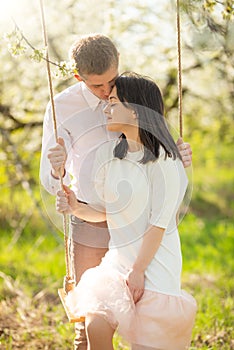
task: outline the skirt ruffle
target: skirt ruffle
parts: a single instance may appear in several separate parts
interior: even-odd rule
[[[121,274],[117,271],[108,267],[100,265],[100,266],[87,270],[83,275],[80,281],[73,291],[69,292],[66,301],[67,305],[75,316],[86,316],[89,314],[96,314],[105,318],[115,330],[118,326],[118,332],[126,340],[130,343],[148,347],[169,350],[181,350],[188,349],[190,344],[191,335],[196,313],[196,300],[183,290],[180,295],[170,295],[154,291],[145,290],[141,300],[135,305],[125,280],[125,276]]]
[[[100,266],[87,270],[83,275],[76,288],[67,294],[66,303],[69,309],[72,310],[73,315],[77,317],[84,316],[84,318],[88,314],[98,314],[104,317],[111,325],[115,329],[121,323],[120,328],[129,328],[129,322],[132,320],[135,309],[134,303],[132,297],[124,279],[124,275],[118,274],[116,270],[103,268]]]
[[[188,293],[182,290],[180,295],[169,295],[153,291],[145,290],[144,294],[140,301],[136,304],[134,320],[131,325],[131,328],[126,336],[130,343],[137,344],[162,350],[182,350],[189,349],[191,340],[192,330],[195,319],[197,307],[195,299]]]

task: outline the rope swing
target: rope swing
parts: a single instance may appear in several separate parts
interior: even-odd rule
[[[179,130],[180,136],[182,139],[183,135],[183,124],[182,105],[182,73],[181,54],[181,38],[180,19],[180,4],[179,0],[177,0],[177,7],[176,5],[177,11],[177,36],[177,46],[178,66],[178,110]]]
[[[66,296],[69,291],[73,290],[75,286],[75,282],[72,275],[71,257],[70,248],[69,250],[71,237],[69,236],[68,223],[68,219],[67,215],[63,212],[63,224],[64,238],[65,256],[66,274],[64,278],[64,283],[63,288],[58,290],[59,295],[67,315],[70,322],[80,322],[85,320],[82,318],[75,318],[67,307],[65,302]],[[40,4],[41,18],[43,30],[44,44],[46,51],[46,65],[49,90],[50,101],[52,109],[53,127],[56,144],[58,142],[58,138],[57,123],[55,109],[53,90],[49,58],[47,34],[45,20],[43,2],[44,1],[40,0]],[[60,173],[60,185],[62,191],[63,189],[63,175],[64,174]]]
[[[69,320],[69,322],[84,322],[84,317],[76,318],[71,312],[68,308],[66,304],[66,297],[68,292],[74,289],[75,283],[72,274],[73,269],[71,263],[71,253],[69,248],[71,239],[68,232],[68,219],[66,214],[63,214],[63,222],[64,238],[65,254],[66,274],[64,280],[63,288],[58,290],[59,295]],[[54,99],[53,90],[48,49],[48,44],[47,35],[44,12],[43,4],[43,0],[39,0],[40,2],[41,17],[43,30],[44,44],[46,51],[46,65],[48,81],[49,89],[49,93],[52,111],[53,125],[54,136],[57,144],[58,140],[58,135]],[[178,109],[179,117],[178,115],[179,123],[180,137],[184,136],[183,135],[183,129],[182,106],[182,79],[181,56],[181,48],[180,25],[180,11],[179,0],[177,0],[177,38],[178,60]],[[60,186],[63,191],[63,175],[61,171],[59,179],[60,179]]]

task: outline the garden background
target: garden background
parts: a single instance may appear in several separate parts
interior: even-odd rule
[[[65,270],[63,236],[60,227],[61,218],[55,213],[53,199],[41,188],[38,175],[39,166],[43,115],[49,98],[45,63],[41,58],[43,42],[39,5],[39,1],[21,0],[0,1],[0,28],[1,32],[0,53],[1,60],[0,75],[0,225],[0,349],[71,349],[74,335],[73,325],[69,324],[57,294],[57,289],[62,286]],[[198,312],[194,328],[191,349],[234,349],[233,314],[233,248],[234,228],[233,221],[234,199],[233,147],[234,49],[233,1],[190,0],[181,2],[181,18],[183,87],[184,140],[190,142],[193,152],[193,165],[189,170],[191,195],[189,208],[179,227],[181,236],[183,259],[182,287],[193,294],[198,303]],[[110,36],[116,44],[120,53],[120,72],[132,70],[152,77],[161,87],[164,97],[168,122],[178,131],[177,63],[176,32],[176,2],[171,0],[114,0],[58,1],[52,0],[45,3],[45,8],[51,58],[53,62],[67,61],[69,48],[78,35],[99,32]],[[59,68],[52,65],[54,90],[56,94],[76,81],[71,77],[62,77],[67,67],[63,62]],[[129,349],[116,334],[115,349]],[[15,25],[12,16],[21,32],[14,33]]]

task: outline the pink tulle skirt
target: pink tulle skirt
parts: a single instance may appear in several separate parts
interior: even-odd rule
[[[155,349],[166,350],[181,350],[188,349],[190,343],[191,335],[196,313],[196,302],[194,298],[183,290],[180,295],[170,295],[161,293],[154,291],[145,290],[142,299],[135,305],[125,281],[124,276],[117,271],[101,265],[100,266],[87,270],[83,275],[80,281],[73,291],[69,292],[66,301],[67,305],[75,316],[87,316],[87,314],[96,314],[105,318],[111,325],[126,340],[130,343]]]

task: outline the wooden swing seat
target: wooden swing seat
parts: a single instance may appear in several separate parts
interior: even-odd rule
[[[66,303],[66,293],[63,288],[59,289],[58,288],[58,293],[67,316],[70,323],[80,322],[84,322],[85,321],[85,317],[78,317],[74,316],[70,310],[69,309]]]

